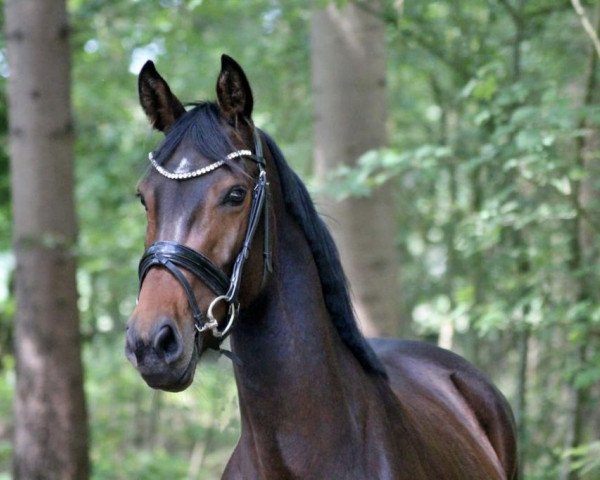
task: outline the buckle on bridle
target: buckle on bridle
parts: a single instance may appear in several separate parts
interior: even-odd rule
[[[226,336],[231,328],[239,312],[240,305],[236,302],[232,302],[230,298],[226,295],[220,295],[215,298],[208,307],[207,314],[208,321],[206,322],[200,327],[196,324],[195,326],[197,331],[201,333],[205,331],[210,330],[212,334],[215,338],[220,338]],[[214,307],[221,301],[228,303],[228,322],[224,329],[220,332],[218,321],[215,317],[213,311]]]

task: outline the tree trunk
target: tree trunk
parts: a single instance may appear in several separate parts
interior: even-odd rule
[[[16,257],[16,302],[15,350],[17,378],[14,405],[15,426],[13,467],[15,479],[86,479],[89,475],[87,423],[83,384],[75,275],[76,271],[75,251],[76,225],[73,194],[72,123],[70,108],[70,58],[65,0],[7,0],[5,4],[5,25],[10,73],[8,84],[13,213],[14,217],[13,244]]]
[[[341,165],[353,165],[359,157],[367,151],[386,146],[386,86],[384,25],[377,17],[350,3],[341,9],[332,3],[325,9],[312,11],[311,34],[311,48],[315,119],[315,169],[318,180],[323,184],[331,172]],[[406,333],[409,317],[400,315],[402,294],[399,285],[399,265],[395,243],[394,199],[392,190],[389,185],[376,190],[369,198],[353,198],[337,203],[329,198],[321,198],[321,208],[333,231],[352,290],[354,304],[360,323],[367,334],[397,335]]]
[[[598,257],[597,234],[591,226],[590,221],[597,221],[598,182],[600,170],[598,166],[598,153],[600,145],[597,129],[586,118],[580,122],[579,130],[586,133],[575,140],[575,164],[585,174],[582,180],[572,180],[573,189],[572,197],[577,213],[572,222],[571,256],[570,269],[577,291],[576,301],[582,304],[598,302],[598,297],[596,293],[597,284],[594,272],[590,267]],[[584,441],[586,432],[586,416],[592,386],[578,387],[571,385],[570,416],[565,448],[569,450],[579,447]],[[597,76],[598,60],[595,50],[590,49],[586,82],[584,88],[582,105],[587,108],[597,102],[596,94],[598,82]],[[589,363],[588,354],[589,339],[587,335],[577,347],[575,362],[578,368],[587,368]],[[567,457],[563,466],[563,477],[569,480],[578,480],[583,477],[578,470],[572,470],[571,459]],[[585,328],[591,328],[592,322],[588,315],[582,315],[575,320]],[[600,7],[598,13],[598,25],[600,28]]]

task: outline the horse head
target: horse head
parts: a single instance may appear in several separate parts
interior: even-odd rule
[[[140,286],[138,302],[127,324],[126,355],[151,387],[172,391],[181,391],[191,384],[199,358],[209,348],[217,349],[232,327],[240,308],[255,301],[263,289],[270,269],[269,195],[262,141],[252,122],[253,97],[246,75],[234,60],[224,55],[216,86],[218,103],[199,103],[187,112],[151,62],[146,63],[139,75],[139,91],[140,103],[154,127],[165,134],[164,142],[149,156],[151,167],[138,186],[138,195],[147,212],[146,249],[140,263],[139,274]]]

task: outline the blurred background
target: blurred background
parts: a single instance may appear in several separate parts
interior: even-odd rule
[[[71,94],[74,131],[74,187],[78,227],[76,280],[93,479],[217,479],[238,437],[237,399],[229,360],[215,357],[202,365],[191,388],[177,395],[150,390],[124,357],[124,327],[137,293],[137,263],[143,250],[145,215],[135,196],[136,183],[147,168],[147,154],[162,138],[150,128],[137,100],[137,72],[151,58],[182,102],[213,99],[221,52],[230,54],[243,66],[254,89],[256,125],[270,133],[307,184],[338,239],[362,327],[367,333],[423,339],[457,351],[487,373],[509,399],[517,417],[525,479],[600,479],[600,124],[599,53],[593,42],[600,18],[600,4],[595,0],[476,0],[313,2],[294,0],[158,0],[69,0],[68,9],[70,28]],[[12,479],[15,386],[14,323],[16,312],[9,156],[7,34],[0,41],[0,425],[0,479]],[[0,1],[3,13],[14,2]]]

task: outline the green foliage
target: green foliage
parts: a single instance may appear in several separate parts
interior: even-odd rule
[[[573,460],[572,466],[572,470],[578,472],[585,479],[592,479],[600,477],[600,442],[596,441],[579,447],[568,450],[565,455]]]

